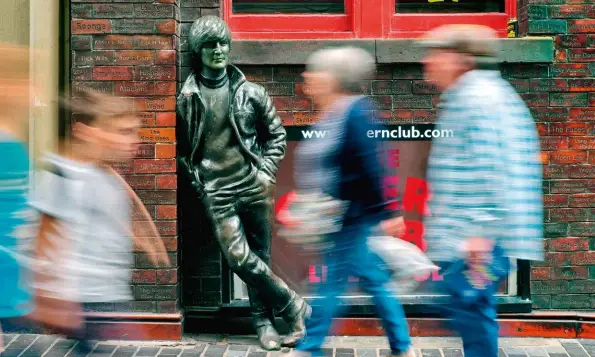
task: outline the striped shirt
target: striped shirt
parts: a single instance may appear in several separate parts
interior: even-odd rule
[[[500,75],[498,71],[475,70],[465,74],[442,95],[437,130],[452,130],[454,137],[441,137],[434,139],[428,165],[428,181],[432,192],[429,203],[430,215],[426,220],[426,238],[428,242],[428,254],[434,261],[450,261],[460,258],[459,248],[464,239],[476,236],[490,238],[503,248],[507,256],[520,259],[543,260],[543,215],[542,190],[542,168],[540,160],[540,148],[537,130],[529,111],[517,93]]]

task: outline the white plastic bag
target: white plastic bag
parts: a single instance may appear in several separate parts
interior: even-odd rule
[[[368,238],[368,245],[371,250],[380,256],[385,263],[387,268],[392,272],[395,284],[395,288],[399,294],[405,294],[414,290],[420,284],[414,276],[422,276],[439,269],[416,245],[394,237],[378,235],[379,236],[372,236]]]

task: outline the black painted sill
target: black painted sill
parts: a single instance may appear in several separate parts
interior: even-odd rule
[[[304,64],[310,54],[318,49],[349,45],[360,47],[368,51],[375,56],[377,63],[381,64],[398,63],[419,63],[424,51],[416,45],[413,39],[392,39],[386,40],[364,39],[361,40],[237,40],[233,42],[232,63],[242,65],[299,65]],[[521,38],[508,38],[499,40],[501,48],[501,61],[505,63],[551,63],[554,59],[554,41],[552,37],[525,37]]]

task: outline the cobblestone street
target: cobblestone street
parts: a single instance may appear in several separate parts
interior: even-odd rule
[[[267,353],[256,346],[256,338],[248,336],[189,335],[179,342],[163,341],[102,341],[97,343],[89,357],[280,357],[290,349]],[[501,338],[500,343],[500,357],[595,357],[595,340],[571,340],[532,338]],[[39,335],[4,335],[6,349],[2,357],[77,357],[73,351],[75,342],[53,336]],[[328,340],[325,350],[327,356],[342,357],[382,357],[390,354],[385,338],[371,337],[333,337]],[[414,344],[418,356],[429,357],[455,357],[462,356],[460,340],[453,338],[413,338]]]

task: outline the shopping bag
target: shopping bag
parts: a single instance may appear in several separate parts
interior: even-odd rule
[[[327,239],[329,234],[339,232],[342,228],[344,215],[348,207],[348,202],[335,199],[320,192],[316,192],[302,193],[292,192],[284,202],[282,206],[277,209],[277,219],[281,226],[278,232],[278,235],[292,244],[297,245],[306,250],[315,250],[328,248],[333,242]]]
[[[437,270],[441,269],[431,261],[416,245],[394,237],[382,235],[375,235],[368,238],[367,242],[369,249],[378,255],[384,262],[384,268],[390,270],[393,277],[395,288],[399,294],[405,294],[414,290],[420,284],[414,277],[426,275]]]

